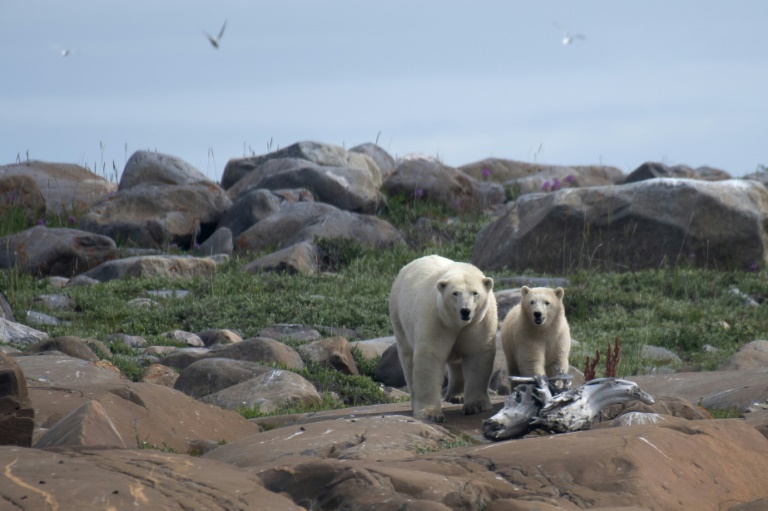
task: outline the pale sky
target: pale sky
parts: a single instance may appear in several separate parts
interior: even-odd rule
[[[415,152],[437,157],[455,167],[489,157],[565,165],[603,164],[617,166],[627,174],[646,161],[718,167],[738,177],[768,163],[768,0],[521,1],[381,0],[168,1],[0,0],[0,165],[29,159],[80,164],[110,176],[113,162],[120,173],[133,150],[150,149],[180,157],[218,181],[227,160],[308,140],[348,147],[375,140],[395,157]],[[564,46],[559,26],[587,37]],[[226,19],[227,27],[216,51],[202,31],[216,35]]]

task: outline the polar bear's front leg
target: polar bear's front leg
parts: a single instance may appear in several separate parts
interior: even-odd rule
[[[420,350],[418,346],[414,349],[412,383],[410,389],[413,414],[416,419],[424,419],[436,422],[445,422],[445,418],[441,410],[441,390],[444,377],[443,369],[448,355],[444,356],[432,347]]]
[[[495,354],[495,345],[493,348],[464,357],[462,365],[465,377],[463,414],[468,415],[490,410],[492,407],[488,393],[488,387],[493,370]]]
[[[464,394],[465,382],[460,358],[456,357],[450,357],[447,364],[448,372],[448,385],[444,400],[456,404],[464,402]]]

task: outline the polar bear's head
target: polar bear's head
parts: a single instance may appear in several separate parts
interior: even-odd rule
[[[474,320],[481,320],[488,309],[488,297],[493,288],[493,279],[466,273],[458,273],[447,276],[437,282],[437,286],[440,302],[440,314],[451,323],[457,320],[461,323],[468,323]]]
[[[562,299],[564,295],[564,290],[560,287],[553,289],[543,287],[531,288],[524,286],[521,289],[521,307],[523,316],[529,319],[534,325],[541,326],[546,325],[548,319],[558,317],[562,309]]]

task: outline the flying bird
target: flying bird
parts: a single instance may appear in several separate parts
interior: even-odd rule
[[[57,45],[52,45],[51,48],[60,55],[61,58],[67,57],[71,55],[80,53],[66,48],[63,48]]]
[[[226,19],[219,33],[216,37],[214,37],[209,34],[205,32],[204,32],[212,46],[216,49],[218,49],[220,40],[224,33],[226,26],[227,22]]]
[[[573,34],[563,27],[557,23],[554,23],[555,26],[562,31],[563,35],[561,41],[563,45],[570,45],[578,39],[586,40],[586,36],[582,34]]]

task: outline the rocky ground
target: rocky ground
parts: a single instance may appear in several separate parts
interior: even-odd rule
[[[48,338],[43,326],[57,318],[30,310],[25,318],[14,318],[7,303],[0,301],[0,510],[169,509],[551,510],[768,510],[768,373],[767,340],[749,342],[718,371],[660,374],[630,378],[657,400],[653,406],[634,403],[609,409],[592,430],[491,443],[480,434],[481,423],[502,406],[503,396],[495,397],[493,412],[463,417],[459,406],[446,404],[447,422],[439,425],[412,419],[409,402],[249,420],[234,411],[240,403],[268,410],[288,401],[317,402],[318,392],[294,373],[259,365],[265,361],[299,369],[305,359],[317,360],[354,375],[355,369],[343,328],[328,338],[307,327],[285,326],[244,340],[229,330],[167,333],[185,349],[141,345],[142,338],[126,334],[118,340],[157,362],[135,383],[94,353],[107,347],[74,337]],[[323,144],[300,143],[268,155],[230,160],[218,185],[175,157],[141,151],[131,157],[117,186],[77,166],[29,162],[0,167],[0,211],[9,204],[26,211],[31,221],[52,214],[73,216],[68,228],[36,227],[0,238],[0,266],[48,277],[52,285],[93,285],[127,276],[196,278],[211,275],[229,254],[276,249],[245,264],[244,271],[321,272],[323,263],[317,238],[339,237],[382,250],[408,242],[393,226],[375,215],[389,194],[435,200],[457,212],[485,212],[494,218],[478,236],[472,260],[482,268],[505,267],[543,272],[577,267],[639,269],[683,256],[690,264],[760,269],[768,263],[765,245],[768,192],[758,179],[734,180],[721,170],[645,164],[627,177],[611,167],[555,167],[492,159],[455,169],[427,157],[394,159],[372,143],[347,150]],[[402,386],[389,338],[359,341],[356,346],[370,357],[381,357],[379,381]],[[277,341],[288,334],[307,341],[300,352]],[[506,309],[514,302],[514,290],[505,290],[497,296]],[[744,418],[714,419],[706,409],[725,411]],[[166,254],[170,247],[191,252],[195,257]],[[497,375],[493,389],[504,392],[505,377]],[[45,309],[56,310],[58,297],[50,295]],[[152,306],[150,297],[136,305]],[[565,254],[562,246],[580,247]],[[115,243],[129,241],[133,250]]]

